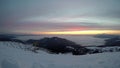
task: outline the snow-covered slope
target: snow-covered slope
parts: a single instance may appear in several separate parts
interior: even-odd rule
[[[20,49],[24,49],[32,47],[32,45],[29,45],[25,44],[25,45],[21,43],[13,42],[10,41],[6,42],[0,42],[0,45],[2,45],[15,48]]]
[[[17,43],[1,42],[0,43],[0,68],[120,68],[120,52],[105,53],[95,54],[76,56],[70,55],[71,54],[63,55],[59,54],[59,55],[52,54],[48,54],[44,52],[35,53],[30,51],[26,51],[19,48],[11,47],[10,48],[10,44],[15,45],[13,46],[21,45]]]
[[[85,47],[92,50],[91,52],[94,51],[92,52],[97,51],[100,53],[107,52],[120,52],[120,46],[113,46],[109,47]]]

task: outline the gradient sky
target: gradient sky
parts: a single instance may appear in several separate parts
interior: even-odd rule
[[[86,33],[90,34],[99,33],[97,34],[103,33],[107,33],[120,34],[120,0],[0,0],[0,33],[7,33],[20,34],[18,33],[25,34],[84,34]]]

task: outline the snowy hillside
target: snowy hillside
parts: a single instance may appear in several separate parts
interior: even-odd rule
[[[33,52],[21,49],[21,48],[25,48],[24,47],[24,45],[22,44],[10,42],[0,42],[0,68],[120,68],[120,52],[104,53],[94,54],[90,54],[84,55],[74,56],[70,54],[65,55],[63,54],[56,55],[54,54],[49,54],[45,52],[41,51],[39,53],[35,53]],[[22,45],[23,47],[19,48],[20,45]],[[25,47],[26,49],[26,46]]]
[[[120,52],[120,46],[116,46],[106,47],[99,47],[93,46],[95,47],[85,47],[92,50],[93,51],[89,51],[92,52],[100,53],[111,52]]]

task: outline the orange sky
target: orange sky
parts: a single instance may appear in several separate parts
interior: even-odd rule
[[[105,33],[106,34],[120,34],[120,30],[86,30],[82,31],[65,31],[61,32],[63,31],[56,32],[58,31],[54,32],[33,32],[33,34],[38,34],[36,35],[41,34],[50,34],[55,35],[53,34],[62,35],[90,35],[101,34]]]

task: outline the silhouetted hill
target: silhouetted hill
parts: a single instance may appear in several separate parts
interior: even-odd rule
[[[0,41],[11,41],[11,39],[16,38],[14,36],[10,35],[6,35],[0,34]]]
[[[17,39],[15,39],[16,37],[12,35],[8,35],[10,34],[6,35],[0,34],[0,41],[10,41],[15,42],[24,43],[26,43],[21,40]]]
[[[104,34],[97,34],[99,35],[95,35],[94,37],[101,38],[109,38],[120,37],[120,35],[116,35]]]
[[[120,46],[120,37],[115,37],[105,40],[106,41],[104,46]]]
[[[48,38],[47,37],[39,40],[33,40],[31,39],[25,42],[30,43],[32,43],[34,47],[35,46],[40,48],[44,48],[48,50],[49,52],[58,54],[59,53],[69,53],[70,52],[75,55],[79,55],[86,54],[88,50],[88,49],[71,41],[66,39],[56,37]]]
[[[41,41],[39,40],[30,39],[24,42],[27,44],[32,44],[36,42],[37,42]]]

